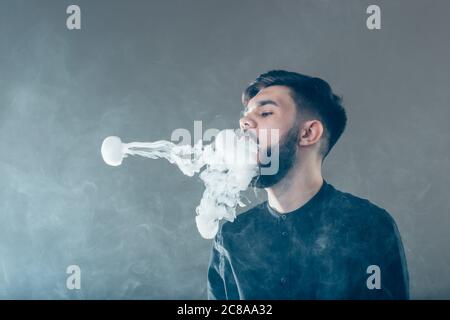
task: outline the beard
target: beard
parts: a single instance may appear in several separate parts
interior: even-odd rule
[[[261,169],[265,167],[270,167],[272,161],[267,164],[259,164],[259,174],[254,177],[251,182],[251,186],[259,188],[267,188],[274,185],[283,179],[294,165],[297,156],[298,146],[297,147],[299,128],[297,121],[279,143],[279,164],[278,171],[274,174],[270,175],[266,174],[261,174]],[[272,147],[268,146],[266,152],[267,156],[271,158],[272,152]]]

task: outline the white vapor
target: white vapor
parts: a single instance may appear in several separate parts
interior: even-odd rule
[[[233,222],[236,217],[236,205],[245,206],[240,200],[240,192],[247,189],[252,179],[258,173],[257,158],[258,147],[253,132],[245,133],[238,129],[234,130],[228,129],[219,132],[214,142],[208,145],[203,145],[202,139],[193,146],[187,145],[177,145],[169,141],[123,143],[119,137],[111,136],[104,140],[101,149],[102,157],[107,164],[113,166],[119,166],[128,155],[137,155],[153,159],[166,158],[171,164],[176,164],[185,175],[190,176],[200,172],[199,176],[205,185],[205,190],[199,205],[196,209],[197,214],[196,219],[197,228],[202,237],[206,239],[212,239],[217,234],[220,220],[224,219]]]

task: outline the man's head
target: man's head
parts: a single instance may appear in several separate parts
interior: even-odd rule
[[[275,145],[279,145],[279,171],[273,175],[259,175],[254,184],[259,187],[269,187],[280,181],[298,161],[323,161],[344,131],[347,120],[346,113],[341,103],[341,99],[333,93],[328,83],[321,79],[297,73],[280,70],[274,70],[261,75],[244,90],[242,100],[245,110],[240,121],[241,128],[245,130],[255,130],[259,139],[260,149],[269,156]],[[279,141],[271,141],[270,135],[261,134],[264,130],[279,129]]]

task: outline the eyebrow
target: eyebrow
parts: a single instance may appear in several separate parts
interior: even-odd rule
[[[272,104],[276,106],[278,106],[278,105],[275,101],[268,99],[264,100],[262,100],[257,102],[257,106],[263,106],[268,104]]]
[[[268,99],[264,99],[266,100],[261,100],[257,102],[256,103],[256,107],[261,107],[266,105],[271,104],[278,107],[279,106],[274,100]],[[248,110],[248,105],[246,108],[245,106],[244,112],[245,114]]]

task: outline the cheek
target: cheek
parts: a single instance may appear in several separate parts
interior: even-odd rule
[[[269,128],[260,128],[257,133],[259,144],[260,149],[265,149],[269,146],[279,143],[280,138],[282,135],[282,129],[276,127],[273,127]]]
[[[284,132],[286,131],[286,127],[279,121],[272,121],[272,123],[270,124],[258,126],[258,136],[259,140],[262,145],[273,145],[279,142],[279,138],[283,136]]]
[[[258,122],[256,133],[258,137],[261,150],[269,146],[277,144],[287,133],[292,126],[295,118],[295,114],[285,114],[276,113],[269,117],[260,119]]]

